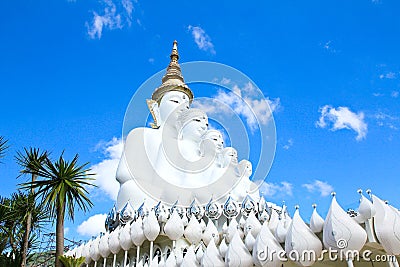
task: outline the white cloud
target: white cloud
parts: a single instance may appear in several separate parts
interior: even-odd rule
[[[115,3],[111,0],[101,0],[100,2],[104,7],[101,12],[97,12],[93,11],[93,18],[91,23],[86,22],[87,32],[91,39],[101,39],[102,35],[104,29],[114,30],[115,29],[122,29],[126,24],[130,27],[132,20],[132,13],[134,9],[133,2],[130,0],[115,1],[117,2]]]
[[[395,98],[399,97],[399,92],[397,91],[392,91],[391,93],[391,97]]]
[[[77,231],[80,235],[90,237],[99,235],[100,232],[105,232],[105,222],[107,215],[108,214],[97,214],[90,217],[85,221],[84,221],[77,227]]]
[[[394,130],[398,130],[398,128],[395,124],[399,121],[399,118],[395,116],[392,116],[383,112],[379,111],[381,112],[376,113],[373,117],[376,119],[378,126],[386,126],[391,129]]]
[[[188,28],[192,35],[196,44],[197,44],[198,48],[204,51],[208,51],[213,54],[217,53],[216,52],[213,44],[211,41],[211,39],[201,27],[189,25]]]
[[[114,137],[111,141],[107,142],[101,142],[97,145],[97,149],[101,149],[102,152],[105,158],[100,162],[90,167],[95,174],[95,180],[95,184],[103,191],[113,200],[116,200],[119,188],[119,183],[115,180],[116,171],[118,166],[119,160],[122,154],[123,148],[123,144],[122,140]]]
[[[288,139],[287,143],[282,147],[286,150],[290,149],[293,145],[293,143],[294,143],[292,138]]]
[[[301,185],[304,187],[311,193],[315,192],[319,192],[322,197],[328,196],[334,189],[333,186],[332,186],[326,182],[325,182],[318,180],[314,180],[314,182],[313,183],[305,184]]]
[[[132,12],[134,8],[133,5],[132,1],[128,0],[122,0],[122,5],[124,8],[127,14],[127,16],[129,19],[130,22],[132,18]]]
[[[328,124],[332,124],[330,130],[334,131],[344,129],[349,129],[354,131],[357,133],[356,140],[359,141],[366,138],[367,133],[368,129],[367,124],[364,120],[364,113],[362,112],[355,113],[351,111],[348,107],[341,107],[335,108],[329,105],[325,105],[318,111],[322,114],[316,124],[317,127],[324,128],[328,127]]]
[[[382,74],[378,77],[381,79],[396,79],[397,77],[396,73],[394,72],[387,72],[389,73]]]
[[[293,194],[293,185],[288,182],[284,181],[279,184],[277,183],[273,183],[263,182],[263,183],[259,189],[260,193],[265,196],[268,197],[272,197],[283,196],[287,195],[288,196],[292,196]]]
[[[376,92],[372,94],[374,95],[373,96],[377,97],[381,97],[385,95],[382,93]]]
[[[66,227],[64,229],[64,236],[66,236],[69,232],[70,228]]]
[[[241,89],[238,85],[232,83],[229,79],[223,78],[221,82],[225,85],[231,84],[232,91],[227,91],[219,90],[216,95],[212,96],[211,100],[207,98],[206,100],[201,99],[193,102],[193,106],[203,110],[210,115],[234,113],[244,118],[251,131],[254,131],[257,127],[259,123],[265,125],[268,123],[271,118],[273,112],[277,111],[280,107],[280,98],[271,99],[269,98],[263,98],[262,93],[250,82],[246,83]]]

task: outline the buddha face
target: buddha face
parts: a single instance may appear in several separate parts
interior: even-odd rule
[[[214,143],[216,151],[219,152],[221,152],[223,148],[224,143],[222,135],[219,131],[215,130],[209,130],[205,135],[204,139],[206,140],[210,140]]]
[[[238,155],[236,149],[235,149],[231,147],[228,147],[224,149],[224,154],[225,160],[228,164],[230,163],[237,164],[238,162]]]
[[[250,162],[247,160],[243,160],[244,164],[244,176],[249,177],[251,176],[252,172],[252,166],[251,162]]]
[[[189,98],[185,93],[178,91],[170,91],[165,94],[162,98],[159,107],[161,123],[165,123],[167,120],[171,120],[171,123],[175,123],[177,116],[182,110],[189,109]]]
[[[205,115],[200,115],[193,118],[186,122],[182,128],[182,136],[185,138],[191,139],[196,141],[200,141],[206,132],[207,131],[208,123],[208,119],[206,115],[204,114]]]

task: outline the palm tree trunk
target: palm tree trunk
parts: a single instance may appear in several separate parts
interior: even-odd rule
[[[27,216],[26,227],[26,229],[23,238],[23,246],[21,254],[22,254],[21,257],[22,255],[21,267],[25,267],[26,265],[28,248],[29,244],[29,239],[31,227],[32,214],[29,212]]]
[[[64,224],[65,206],[65,202],[59,204],[57,208],[56,229],[56,251],[55,258],[56,256],[55,263],[55,267],[63,267],[63,263],[59,260],[59,256],[63,255],[64,251]]]
[[[30,210],[27,215],[26,224],[26,229],[24,234],[23,241],[22,256],[21,267],[26,267],[29,242],[29,238],[31,229],[32,219],[32,214]],[[28,205],[32,204],[33,206],[35,201],[33,197],[34,191],[33,187],[31,187],[31,189],[32,201],[33,203],[28,203]],[[33,174],[32,177],[32,183],[35,182],[36,178],[36,175]],[[28,202],[29,200],[30,202],[31,198],[28,197]]]

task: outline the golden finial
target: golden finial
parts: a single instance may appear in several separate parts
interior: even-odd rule
[[[193,99],[193,94],[189,87],[185,84],[178,61],[179,57],[178,48],[177,49],[178,42],[175,40],[172,47],[172,51],[170,55],[170,62],[167,68],[166,74],[163,77],[161,86],[154,91],[152,95],[152,99],[160,103],[161,100],[164,94],[170,91],[179,91],[185,93],[189,97],[190,103]]]
[[[171,61],[175,61],[177,62],[179,58],[178,47],[177,49],[178,42],[175,40],[174,39],[172,51],[170,56],[171,60]]]

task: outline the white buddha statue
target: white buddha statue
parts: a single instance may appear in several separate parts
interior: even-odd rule
[[[203,180],[198,176],[203,174],[205,168],[204,158],[200,152],[200,145],[202,141],[202,136],[206,133],[208,125],[207,115],[201,109],[188,109],[179,113],[176,123],[176,135],[163,134],[163,139],[159,150],[158,157],[156,162],[155,169],[158,175],[168,182],[180,187],[199,187],[203,185]]]
[[[205,112],[199,109],[190,109],[182,112],[178,115],[177,125],[178,133],[178,147],[180,152],[184,158],[188,161],[192,162],[196,161],[200,159],[202,155],[200,148],[200,145],[207,130],[208,126],[208,118]]]
[[[238,184],[234,187],[231,193],[232,197],[238,201],[242,201],[248,194],[253,200],[257,201],[260,199],[260,195],[256,184],[250,180],[250,176],[252,175],[252,165],[250,161],[246,160],[241,160],[238,165],[238,171],[240,176],[240,180]]]
[[[161,200],[167,205],[171,205],[177,201],[182,205],[189,205],[195,197],[200,203],[208,203],[210,197],[221,199],[228,194],[230,190],[238,184],[242,174],[238,170],[237,151],[231,147],[223,148],[223,141],[221,133],[214,131],[207,132],[208,124],[207,115],[201,110],[188,108],[193,99],[193,93],[185,83],[178,62],[177,45],[174,41],[170,63],[159,87],[153,92],[151,100],[146,100],[154,121],[151,128],[145,127],[136,128],[130,131],[125,141],[123,154],[117,170],[116,177],[120,184],[120,188],[116,204],[117,210],[121,210],[128,201],[135,210],[145,201],[147,207],[153,206]],[[247,179],[251,174],[247,174]]]
[[[151,175],[157,160],[163,135],[167,135],[176,134],[175,126],[177,117],[180,112],[189,108],[189,105],[193,99],[193,93],[185,83],[183,79],[178,61],[179,57],[177,49],[177,44],[175,40],[171,55],[171,60],[166,73],[162,79],[162,85],[156,89],[152,95],[152,99],[147,101],[150,110],[154,120],[152,128],[142,127],[131,130],[126,139],[123,154],[120,160],[116,175],[116,179],[120,184],[120,188],[117,199],[117,209],[119,210],[129,201],[135,209],[142,204],[145,198],[149,205],[154,203],[149,195],[140,187],[135,179],[145,179]]]
[[[215,171],[222,168],[223,168],[225,160],[223,155],[224,143],[222,135],[220,131],[214,129],[210,129],[204,134],[202,142],[200,148],[201,153],[204,157],[209,158],[209,163],[210,163],[204,171],[203,179],[205,183],[209,184],[216,181],[218,179],[218,175],[215,174],[219,171]]]

